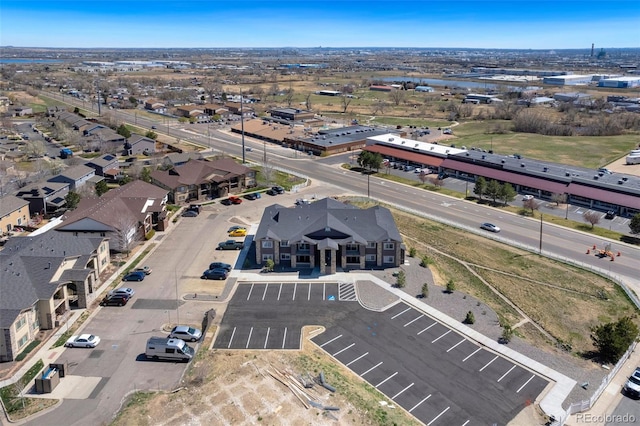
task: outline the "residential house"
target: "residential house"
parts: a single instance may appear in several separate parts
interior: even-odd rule
[[[212,117],[217,115],[218,116],[223,119],[226,119],[229,115],[229,110],[226,108],[216,104],[206,104],[201,106],[203,109],[205,114],[206,114]]]
[[[69,191],[70,187],[70,183],[60,182],[45,182],[43,183],[37,183],[24,187],[16,193],[16,196],[29,202],[29,210],[34,214],[53,212],[65,205],[65,198]]]
[[[157,100],[154,99],[150,99],[145,101],[144,108],[147,110],[155,112],[155,113],[164,114],[167,112],[167,108],[165,104]]]
[[[167,191],[156,186],[140,180],[135,180],[115,189],[110,190],[100,197],[83,197],[75,210],[65,213],[62,223],[55,229],[62,232],[71,232],[82,235],[97,235],[109,238],[109,245],[111,250],[120,252],[129,251],[134,243],[145,238],[155,225],[166,219],[166,213]]]
[[[197,160],[192,160],[180,166],[175,167],[167,171],[157,170],[151,173],[152,183],[169,191],[169,202],[176,204],[194,201],[202,201],[213,198],[239,193],[256,185],[255,174],[254,170],[240,164],[229,158],[213,161]]]
[[[4,234],[10,232],[15,227],[23,226],[27,224],[30,218],[29,201],[12,195],[7,195],[0,198],[0,234]]]
[[[12,116],[17,117],[21,117],[31,115],[33,115],[33,110],[31,107],[18,106],[10,108],[10,112]]]
[[[244,118],[251,118],[255,116],[255,111],[253,108],[239,102],[226,102],[224,106],[226,107],[231,114],[240,115],[242,114]]]
[[[261,264],[271,258],[277,266],[294,269],[311,269],[319,267],[320,274],[332,274],[340,270],[398,267],[404,263],[405,252],[403,241],[389,209],[379,206],[363,209],[343,203],[331,198],[327,198],[314,202],[294,207],[287,207],[276,204],[270,206],[265,209],[254,239],[256,246],[256,263]]]
[[[123,155],[138,155],[142,154],[147,155],[153,155],[156,151],[156,140],[134,133],[126,140],[124,146],[124,150]]]
[[[79,164],[62,171],[61,173],[49,179],[48,182],[52,182],[69,183],[69,191],[76,191],[86,183],[89,182],[98,183],[96,182],[103,179],[100,176],[98,180],[95,179],[96,177],[95,169],[82,164]]]
[[[315,118],[315,114],[311,111],[292,108],[275,108],[269,111],[271,117],[279,118],[292,121],[297,121],[311,119]]]
[[[191,160],[203,160],[204,158],[200,152],[182,152],[180,153],[172,153],[165,156],[163,160],[163,166],[167,168],[175,167],[180,166],[186,163]]]
[[[116,156],[112,154],[105,154],[103,155],[92,159],[86,163],[86,165],[95,169],[98,176],[102,176],[111,180],[115,180],[119,173],[119,169],[120,169],[118,160]]]
[[[205,114],[204,110],[201,105],[184,105],[176,108],[176,115],[187,118],[196,122],[206,122],[210,120],[209,115]]]
[[[13,361],[38,335],[40,331],[58,327],[70,313],[71,309],[88,307],[98,296],[96,292],[100,283],[100,274],[108,267],[110,260],[107,238],[101,237],[86,237],[52,230],[36,236],[14,237],[8,240],[0,255],[0,337],[0,362]]]

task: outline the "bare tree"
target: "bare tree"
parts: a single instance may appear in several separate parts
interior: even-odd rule
[[[295,92],[293,88],[290,88],[286,90],[285,94],[284,99],[287,104],[288,107],[291,107],[292,102],[295,95]]]
[[[372,114],[375,115],[379,113],[384,115],[384,111],[386,107],[386,102],[385,102],[381,100],[377,100],[370,105],[371,111]]]
[[[41,140],[32,140],[27,143],[25,147],[25,151],[29,157],[39,158],[45,155],[46,149],[44,142]]]
[[[343,114],[346,113],[349,106],[353,99],[352,97],[344,96],[342,96],[341,99],[342,108],[342,112]]]
[[[312,93],[310,92],[306,95],[305,99],[306,109],[310,111],[312,111],[312,106],[311,97]]]
[[[593,211],[585,211],[583,214],[583,220],[588,223],[591,224],[591,229],[593,229],[595,225],[599,223],[602,216],[600,213]]]
[[[48,163],[50,172],[53,176],[57,175],[61,173],[65,166],[65,164],[62,160],[58,159],[53,159]]]
[[[531,211],[531,215],[533,215],[535,210],[538,210],[542,203],[532,198],[530,199],[523,200],[523,208],[524,208]]]
[[[436,176],[433,176],[428,178],[429,183],[436,187],[437,188],[441,188],[444,184],[444,180]]]
[[[119,215],[114,224],[114,241],[117,245],[113,249],[120,252],[126,253],[128,256],[133,246],[138,239],[138,221],[133,217],[123,214],[124,215]]]
[[[405,99],[405,91],[401,90],[394,90],[389,93],[389,97],[393,103],[397,106]]]
[[[565,203],[567,199],[567,198],[566,194],[558,193],[553,193],[551,197],[551,200],[556,203],[556,207],[557,206],[561,203]]]

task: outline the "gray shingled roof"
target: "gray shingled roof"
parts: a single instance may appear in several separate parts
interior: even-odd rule
[[[95,252],[104,238],[96,237],[75,236],[70,233],[64,233],[52,230],[37,236],[14,237],[8,240],[4,248],[0,253],[0,328],[5,328],[11,325],[22,310],[32,307],[37,301],[50,299],[56,291],[59,283],[67,281],[51,282],[53,275],[65,259],[78,258],[77,267],[65,272],[62,278],[85,277],[89,270],[83,267],[88,260],[91,254]]]
[[[326,198],[307,205],[292,207],[286,207],[276,204],[267,207],[263,214],[255,239],[259,240],[269,238],[279,241],[287,240],[292,242],[305,241],[319,243],[327,239],[337,242],[346,243],[353,241],[362,244],[368,241],[382,241],[386,240],[403,241],[390,211],[384,207],[376,206],[366,209],[362,209],[342,203],[331,198]],[[330,242],[324,241],[323,246],[334,246]]]
[[[29,202],[21,198],[17,197],[13,195],[6,195],[0,199],[0,217],[3,217],[12,213],[29,204]]]

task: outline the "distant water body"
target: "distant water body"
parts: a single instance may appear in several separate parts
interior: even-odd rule
[[[17,58],[0,58],[0,64],[36,64],[61,63],[65,62],[61,60],[47,59],[31,59],[23,58],[25,59]]]
[[[482,83],[469,81],[451,80],[432,79],[426,78],[404,77],[385,77],[380,79],[381,80],[389,82],[401,82],[405,81],[409,82],[418,83],[429,86],[437,86],[460,87],[477,89],[475,88],[496,89],[504,86],[488,83]]]

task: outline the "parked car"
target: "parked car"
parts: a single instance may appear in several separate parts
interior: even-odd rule
[[[240,204],[242,203],[242,199],[235,196],[229,196],[228,198],[221,201],[221,204],[226,205],[234,205]]]
[[[628,379],[623,387],[623,391],[627,396],[635,398],[640,398],[640,367],[637,367],[634,372]]]
[[[131,297],[129,297],[125,295],[115,295],[111,297],[107,296],[106,295],[100,303],[101,306],[122,306],[126,305],[130,298]]]
[[[267,195],[274,196],[278,195],[278,192],[276,191],[272,188],[271,188],[266,191],[266,193]]]
[[[80,335],[75,335],[68,339],[65,344],[66,347],[76,347],[93,348],[97,346],[100,342],[100,337],[95,335],[89,334],[84,334]]]
[[[157,126],[153,125],[152,124],[151,129],[157,129]]]
[[[255,193],[250,193],[245,195],[244,197],[248,200],[255,200],[261,198],[261,194],[258,192],[253,192]]]
[[[271,189],[275,191],[278,194],[283,194],[285,193],[285,189],[281,186],[273,186]]]
[[[484,223],[482,224],[481,224],[480,228],[488,231],[496,233],[500,232],[500,228],[494,224],[490,223]]]
[[[526,201],[534,199],[534,196],[532,195],[524,195],[523,197],[523,201]]]
[[[147,274],[143,271],[132,271],[124,276],[122,280],[125,281],[143,281],[146,275]]]
[[[183,212],[181,216],[184,217],[196,217],[198,216],[198,212],[194,210],[187,210]]]
[[[299,198],[301,199],[297,199],[295,203],[297,205],[307,205],[312,203],[307,199],[303,199]]]
[[[611,210],[609,210],[605,215],[605,219],[614,219],[616,215],[615,211]]]
[[[226,263],[220,262],[213,262],[209,264],[209,269],[224,269],[228,271],[231,271],[232,267],[232,265]]]
[[[133,269],[133,272],[142,272],[146,275],[150,275],[152,271],[152,269],[148,266],[144,266]]]
[[[244,247],[244,243],[242,241],[230,240],[226,240],[228,241],[220,242],[218,245],[217,249],[220,250],[240,250]]]
[[[201,279],[205,279],[210,280],[208,279],[217,280],[224,280],[228,277],[228,273],[226,269],[220,269],[222,268],[218,269],[209,269],[203,272]]]
[[[247,235],[247,230],[245,229],[236,229],[228,233],[228,235],[231,237],[242,237]]]
[[[130,298],[135,294],[135,291],[131,288],[129,288],[122,287],[112,290],[111,290],[107,293],[107,297],[111,297],[119,295],[124,295]]]
[[[178,325],[173,328],[168,337],[171,338],[176,338],[181,339],[185,341],[189,341],[194,342],[199,340],[202,336],[202,331],[196,328],[184,325]]]
[[[233,226],[232,226],[226,231],[229,233],[238,229],[245,229],[246,231],[246,227],[245,226],[235,225]]]

